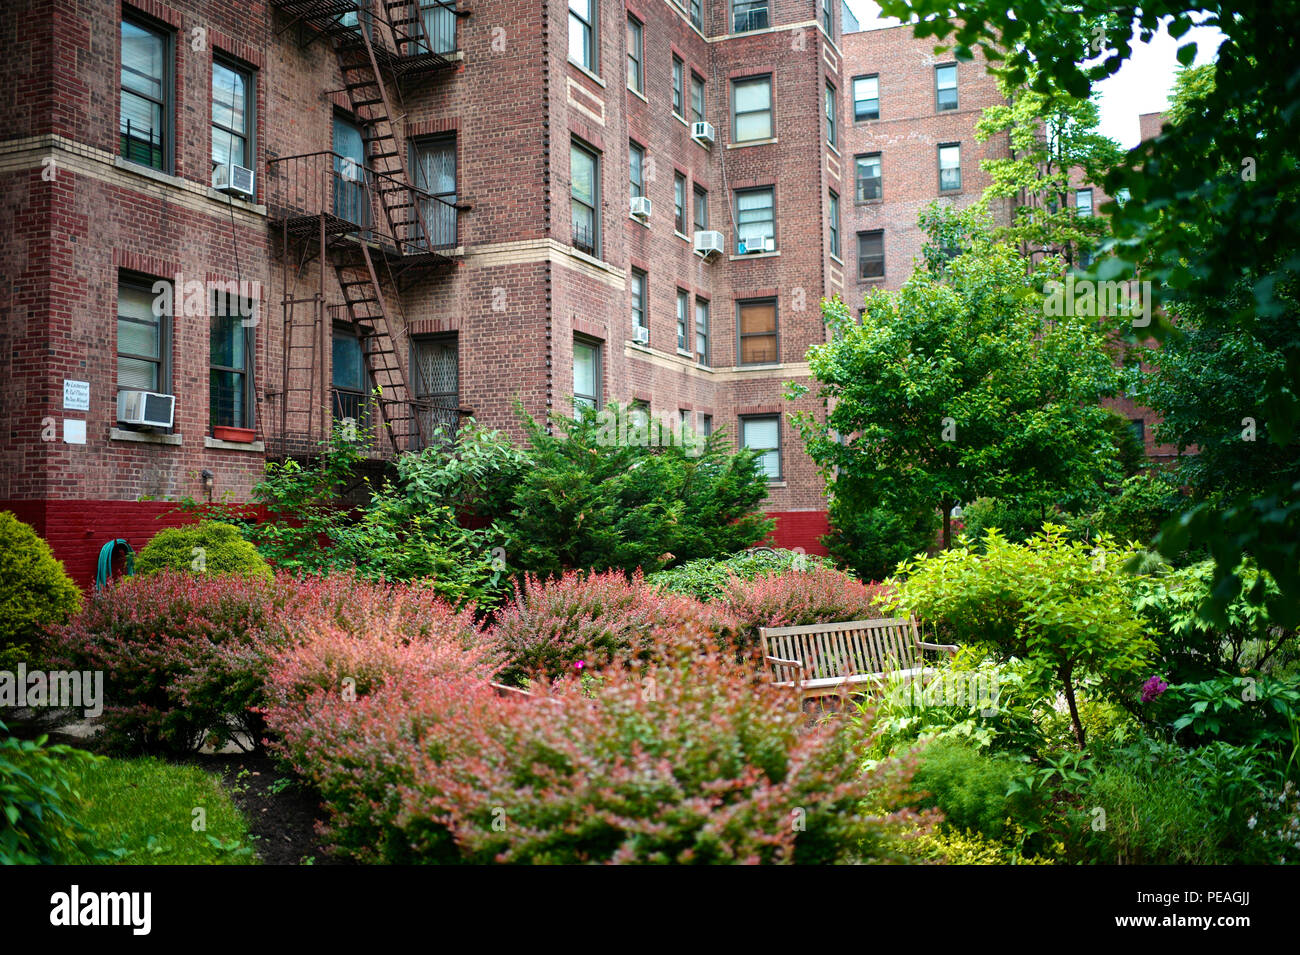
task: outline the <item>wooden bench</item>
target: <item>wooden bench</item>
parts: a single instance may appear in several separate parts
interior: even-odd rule
[[[854,686],[862,685],[862,692],[892,676],[911,679],[934,671],[924,665],[922,650],[931,650],[954,654],[957,646],[922,642],[915,619],[886,618],[790,627],[759,628],[765,662],[772,665],[774,685],[793,688],[801,700],[853,691]]]

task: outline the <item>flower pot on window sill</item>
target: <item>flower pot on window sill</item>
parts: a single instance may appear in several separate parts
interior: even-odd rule
[[[255,429],[225,426],[213,426],[213,439],[235,443],[253,443],[256,438]]]

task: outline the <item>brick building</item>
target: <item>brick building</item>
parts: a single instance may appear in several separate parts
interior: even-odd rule
[[[244,501],[268,458],[308,454],[336,419],[368,415],[382,433],[377,459],[420,446],[467,415],[518,435],[515,401],[534,417],[611,400],[764,450],[776,542],[817,552],[826,521],[823,486],[788,419],[791,410],[821,411],[817,400],[785,401],[784,383],[807,379],[806,349],[826,339],[817,302],[825,295],[857,300],[870,284],[900,285],[919,246],[914,213],[934,196],[972,202],[984,184],[972,124],[997,91],[978,65],[936,61],[906,28],[845,34],[835,0],[576,0],[568,4],[437,0],[272,0],[234,4],[202,0],[15,0],[2,27],[5,130],[0,137],[0,317],[4,441],[0,453],[0,504],[36,526],[79,580],[92,579],[100,545],[118,536],[142,546],[183,497]],[[878,195],[865,193],[862,158],[879,156]],[[364,398],[378,386],[383,397],[368,413]],[[871,255],[883,264],[883,277],[862,264]]]

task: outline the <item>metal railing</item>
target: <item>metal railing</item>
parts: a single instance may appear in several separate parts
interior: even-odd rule
[[[274,220],[284,221],[324,215],[333,218],[335,233],[340,225],[352,231],[387,240],[404,255],[449,250],[457,246],[459,207],[453,200],[428,192],[387,173],[377,171],[331,150],[268,160],[267,205]],[[395,220],[416,220],[396,223],[391,230],[382,204],[386,196]]]

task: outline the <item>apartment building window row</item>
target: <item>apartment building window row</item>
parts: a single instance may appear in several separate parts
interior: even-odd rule
[[[860,203],[878,200],[882,198],[882,158],[879,152],[860,155],[855,157],[855,189],[856,201]]]
[[[584,408],[596,410],[601,407],[601,376],[600,347],[595,341],[575,336],[573,347],[573,358],[574,378],[573,393],[575,409],[575,415],[580,415]]]
[[[697,298],[695,304],[695,355],[697,362],[703,365],[710,365],[709,341],[710,333],[710,324],[709,301]]]
[[[827,82],[824,93],[824,101],[827,126],[827,141],[830,146],[837,147],[837,135],[836,90],[831,84]]]
[[[645,196],[645,148],[634,142],[630,142],[629,150],[630,197],[635,198]]]
[[[446,435],[452,434],[459,421],[459,352],[457,335],[422,336],[412,340],[411,363],[416,410],[422,419],[423,430],[427,438],[433,438],[441,428]]]
[[[598,48],[597,7],[596,0],[569,0],[569,19],[568,52],[569,59],[581,67],[593,73],[598,72]]]
[[[935,67],[936,101],[936,109],[941,112],[954,110],[958,109],[957,70],[957,64],[946,64]]]
[[[737,317],[739,352],[739,363],[743,365],[774,363],[778,361],[778,326],[777,303],[775,299],[741,301],[737,303]]]
[[[245,326],[243,317],[247,312],[246,304],[233,296],[218,293],[215,298],[211,319],[209,341],[210,390],[209,395],[210,425],[248,429],[253,426],[252,414],[253,396],[251,372],[254,328]]]
[[[760,470],[769,481],[780,481],[782,477],[781,434],[780,415],[753,415],[740,418],[741,443],[742,447],[760,452],[758,457]]]
[[[628,13],[627,22],[627,87],[638,93],[644,93],[644,79],[643,24],[636,18]]]
[[[1075,195],[1076,199],[1075,203],[1077,216],[1088,217],[1093,214],[1093,190],[1090,188],[1077,190]]]
[[[684,63],[680,57],[673,55],[672,60],[672,111],[675,116],[684,118],[684,82],[685,68]]]
[[[214,59],[212,77],[211,155],[213,165],[234,164],[249,168],[253,167],[252,126],[254,88],[251,74],[228,62]]]
[[[732,85],[732,142],[740,142],[771,139],[773,135],[772,83],[770,74],[734,81]]]
[[[675,173],[674,178],[674,228],[676,233],[684,235],[687,227],[686,198],[686,178],[680,173]]]
[[[708,195],[705,189],[697,185],[693,188],[694,196],[694,204],[693,208],[694,218],[693,224],[696,231],[704,231],[709,229],[708,201]]]
[[[688,336],[689,322],[689,306],[690,298],[689,293],[682,289],[678,289],[676,295],[677,348],[678,352],[688,352],[689,340]]]
[[[119,282],[117,328],[117,388],[167,393],[169,385],[169,356],[170,316],[154,314],[154,282],[143,278],[123,277]]]
[[[648,325],[646,311],[647,276],[645,272],[635,268],[631,270],[629,286],[631,304],[632,322],[634,331],[641,330],[646,332],[648,338]]]
[[[837,259],[841,258],[840,227],[840,204],[838,194],[831,190],[829,194],[830,246],[830,254]]]
[[[855,77],[852,82],[854,109],[854,121],[858,122],[879,119],[879,79],[877,74]]]
[[[763,250],[767,241],[771,240],[775,248],[774,188],[770,187],[736,190],[736,216],[738,245],[743,244],[747,250]]]
[[[938,147],[939,187],[941,192],[957,191],[961,189],[961,175],[960,144],[942,144]]]
[[[172,53],[174,33],[125,17],[120,23],[120,153],[127,160],[158,170],[169,171],[172,165],[173,105]]]
[[[883,230],[872,230],[858,233],[858,272],[860,280],[873,280],[883,278],[885,273],[884,244],[884,235]]]
[[[359,335],[355,326],[337,323],[333,328],[331,344],[331,384],[333,397],[332,406],[334,420],[351,419],[355,421],[362,420],[370,390],[369,377],[364,354],[366,343]]]
[[[571,143],[570,162],[571,184],[571,216],[572,244],[579,250],[594,256],[599,255],[599,161],[596,153],[575,141]]]
[[[697,74],[692,71],[690,87],[690,98],[691,122],[696,123],[705,121],[705,80]]]
[[[702,31],[703,27],[702,8],[703,0],[690,0],[689,4],[690,8],[689,15],[691,23],[698,29]]]
[[[770,26],[768,0],[732,0],[733,32],[739,33],[769,28]]]

